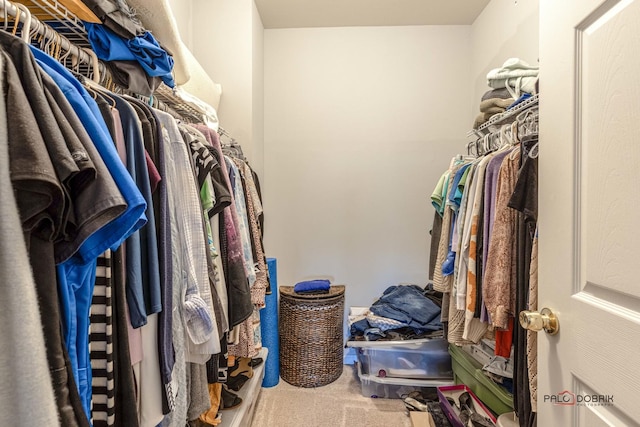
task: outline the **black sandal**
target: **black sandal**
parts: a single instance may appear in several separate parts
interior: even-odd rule
[[[252,359],[243,357],[236,358],[236,363],[233,367],[229,367],[228,376],[226,384],[229,389],[235,391],[239,391],[242,386],[251,378],[253,377]]]
[[[242,403],[242,398],[235,394],[231,392],[223,385],[221,393],[220,404],[219,409],[220,411],[225,410],[232,409],[238,406]]]

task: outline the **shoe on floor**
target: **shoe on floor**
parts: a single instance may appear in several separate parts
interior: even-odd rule
[[[251,365],[253,359],[244,357],[238,357],[235,362],[235,366],[229,367],[228,376],[226,384],[229,389],[235,391],[239,391],[244,384],[253,376],[253,369]]]
[[[220,406],[219,410],[221,411],[225,410],[232,409],[238,406],[242,403],[242,399],[236,394],[228,390],[226,386],[223,386],[222,389],[220,402]]]

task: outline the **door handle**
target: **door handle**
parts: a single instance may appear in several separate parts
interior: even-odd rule
[[[533,331],[538,331],[543,330],[550,335],[554,335],[558,333],[559,329],[559,323],[556,315],[548,308],[544,308],[539,311],[541,312],[533,311],[528,311],[524,310],[520,312],[519,317],[520,325],[525,329]]]

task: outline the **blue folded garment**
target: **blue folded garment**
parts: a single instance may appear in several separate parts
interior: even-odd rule
[[[167,86],[174,87],[175,83],[171,74],[174,63],[173,59],[159,44],[150,32],[145,33],[128,40],[119,36],[104,25],[84,22],[90,44],[99,59],[106,61],[137,61],[147,74],[152,77],[160,77]]]
[[[389,318],[401,322],[414,329],[415,333],[422,333],[430,331],[443,329],[440,320],[441,308],[424,294],[424,290],[415,285],[398,285],[388,287],[380,298],[371,305],[370,311],[376,315]]]
[[[297,283],[294,287],[294,292],[298,293],[321,292],[328,292],[330,288],[330,281],[323,279],[313,280],[305,281]]]
[[[159,44],[149,31],[143,35],[136,37],[128,41],[128,46],[131,52],[135,55],[136,59],[150,76],[159,76],[167,86],[174,87],[175,83],[171,74],[173,68],[174,62],[173,58],[167,54],[165,50],[161,48]]]

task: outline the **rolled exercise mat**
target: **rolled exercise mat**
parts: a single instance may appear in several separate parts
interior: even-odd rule
[[[275,386],[279,383],[280,375],[279,345],[278,318],[278,298],[277,275],[277,264],[275,258],[267,258],[267,264],[270,281],[271,293],[265,296],[265,307],[260,310],[260,321],[263,347],[267,347],[269,351],[265,365],[265,372],[262,384],[262,387],[267,388]]]

